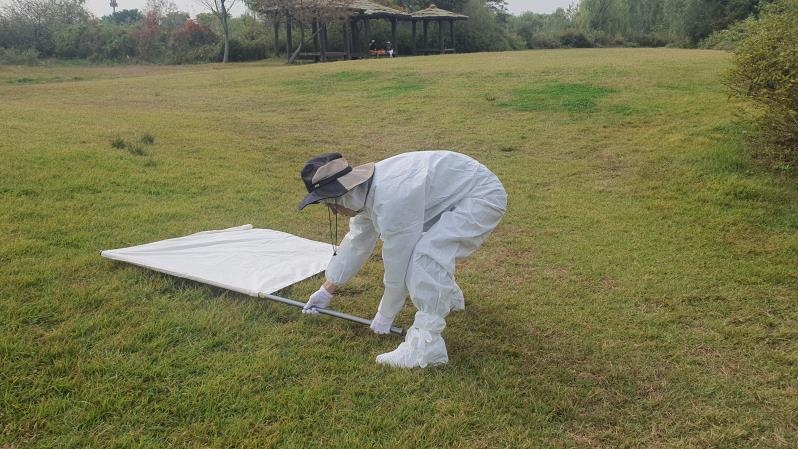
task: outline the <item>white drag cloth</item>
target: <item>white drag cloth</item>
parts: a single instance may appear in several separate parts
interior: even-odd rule
[[[190,235],[131,247],[101,251],[102,257],[130,263],[171,275],[204,283],[256,297],[260,294],[270,294],[325,270],[332,254],[331,244],[306,239],[276,230],[253,228],[251,224],[227,229],[201,232]]]

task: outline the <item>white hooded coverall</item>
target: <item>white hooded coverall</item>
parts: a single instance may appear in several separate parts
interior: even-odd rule
[[[479,247],[499,222],[506,209],[506,193],[500,181],[489,169],[470,157],[450,151],[422,151],[401,154],[376,163],[372,182],[363,209],[350,220],[349,231],[326,269],[326,279],[336,285],[343,285],[354,276],[372,253],[378,237],[383,241],[382,254],[384,265],[384,291],[378,310],[385,317],[393,319],[401,309],[408,294],[417,310],[412,328],[438,338],[445,325],[445,318],[452,307],[462,307],[463,296],[454,279],[455,260],[466,257]]]

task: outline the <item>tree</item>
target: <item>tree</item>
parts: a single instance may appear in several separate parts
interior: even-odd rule
[[[159,19],[167,16],[172,13],[178,12],[178,9],[174,1],[170,0],[147,0],[145,8],[146,11],[154,11],[156,15]]]
[[[162,33],[166,34],[167,36],[183,27],[186,21],[190,19],[190,15],[185,12],[176,11],[174,12],[170,12],[164,16],[160,17],[159,23]]]
[[[88,19],[89,14],[84,7],[84,0],[11,0],[3,10],[3,15],[9,29],[2,37],[1,46],[9,48],[25,49],[33,48],[43,55],[52,55],[55,48],[53,33],[57,28],[75,24]]]
[[[495,12],[487,6],[484,0],[468,0],[464,6],[462,13],[469,16],[469,20],[458,23],[458,28],[456,48],[462,51],[470,52],[477,51],[504,51],[513,49],[513,44],[505,28],[500,26],[497,20]]]
[[[102,20],[114,23],[120,25],[127,25],[136,23],[140,21],[144,18],[143,14],[137,9],[125,9],[103,17]]]
[[[619,36],[625,34],[628,28],[628,20],[627,5],[625,0],[582,0],[579,5],[579,18],[584,30],[590,32],[600,32],[610,36]]]
[[[713,32],[727,28],[732,24],[756,13],[761,4],[770,3],[772,0],[662,0],[663,26],[670,34],[673,41],[689,46],[695,46]]]
[[[191,19],[187,19],[181,28],[171,33],[170,38],[170,45],[172,52],[172,57],[174,62],[182,63],[187,62],[206,62],[218,55],[218,50],[216,46],[217,38],[209,26]]]
[[[263,22],[257,19],[254,14],[244,14],[238,17],[231,18],[229,22],[230,34],[230,50],[229,61],[246,61],[263,59],[267,57],[268,50],[274,48],[273,30],[267,28]]]
[[[228,19],[230,18],[229,10],[237,3],[237,0],[197,0],[203,5],[215,16],[219,19],[222,28],[224,49],[223,54],[223,61],[224,63],[228,62],[230,45],[229,43],[230,35]]]
[[[156,10],[150,10],[143,20],[139,29],[131,34],[137,45],[137,52],[139,57],[145,60],[151,60],[154,56],[156,46],[160,37],[160,27]]]

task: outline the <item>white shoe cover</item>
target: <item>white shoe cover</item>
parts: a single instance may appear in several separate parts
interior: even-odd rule
[[[448,362],[448,356],[444,340],[439,333],[433,333],[413,327],[408,330],[405,342],[401,343],[394,351],[378,355],[376,358],[377,363],[399,368],[414,368],[418,367],[423,368],[440,364],[444,364]]]

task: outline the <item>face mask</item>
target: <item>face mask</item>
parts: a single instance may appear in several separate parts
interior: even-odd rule
[[[353,211],[359,214],[364,210],[370,189],[371,185],[371,179],[369,181],[354,188],[341,197],[325,199],[320,202],[326,204],[337,205]],[[333,248],[333,255],[337,255],[337,250],[336,243],[338,240],[338,214],[335,214],[335,225],[333,233],[333,222],[331,210],[328,207],[330,230],[330,237]]]

